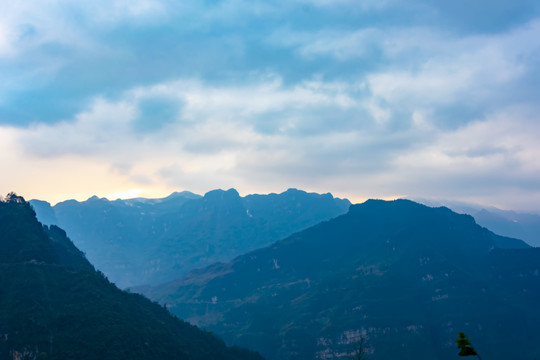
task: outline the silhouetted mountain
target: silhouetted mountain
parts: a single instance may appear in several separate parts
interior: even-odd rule
[[[37,221],[34,211],[22,198],[11,195],[0,204],[0,360],[39,359],[57,360],[74,359],[80,360],[91,359],[99,360],[136,359],[200,359],[263,360],[258,354],[237,348],[227,348],[219,338],[184,322],[171,315],[167,310],[139,295],[121,291],[95,270],[68,238],[63,230],[55,226],[43,226]]]
[[[227,342],[253,348],[271,360],[294,359],[347,359],[358,339],[365,338],[369,359],[455,359],[457,355],[455,339],[459,331],[465,332],[485,359],[499,360],[514,358],[532,359],[540,355],[540,307],[540,249],[531,248],[522,241],[499,236],[477,225],[471,216],[457,214],[446,208],[430,208],[407,200],[385,201],[372,200],[351,207],[348,213],[295,234],[266,248],[251,252],[225,264],[216,264],[201,270],[193,271],[182,279],[148,290],[147,295],[166,304],[172,312],[196,324],[222,335]]]
[[[418,201],[429,206],[439,206],[444,205],[459,213],[464,213],[472,215],[478,224],[485,227],[498,234],[523,240],[529,244],[536,247],[540,246],[540,214],[530,214],[507,210],[503,210],[493,207],[486,208],[478,205],[448,201],[440,201],[420,200]]]
[[[110,201],[103,198],[93,197],[83,202],[71,200],[60,203],[51,208],[46,202],[31,201],[39,218],[56,224],[67,231],[79,249],[85,252],[89,260],[119,286],[124,287],[145,284],[156,284],[172,280],[195,268],[207,266],[218,261],[228,261],[243,253],[269,244],[293,233],[346,212],[350,205],[349,201],[335,198],[330,194],[322,195],[291,189],[281,194],[239,196],[235,189],[210,191],[203,197],[187,192],[175,193],[164,199],[135,199]]]

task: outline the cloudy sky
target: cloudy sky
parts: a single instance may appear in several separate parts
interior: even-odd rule
[[[319,192],[327,192],[359,202],[367,198],[419,197],[461,200],[513,209],[540,212],[540,2],[536,0],[450,0],[220,0],[98,0],[90,1],[46,0],[0,1],[0,190],[55,202],[71,198],[83,200],[94,194],[107,197],[162,196],[179,189],[202,193],[212,189],[234,187],[242,194],[280,192],[292,187]]]

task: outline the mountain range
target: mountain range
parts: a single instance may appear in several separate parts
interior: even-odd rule
[[[146,284],[154,285],[175,279],[196,268],[204,267],[219,261],[228,261],[241,254],[270,244],[291,234],[346,212],[351,204],[348,200],[335,198],[330,194],[316,194],[293,189],[277,194],[240,196],[235,189],[211,191],[202,196],[188,192],[174,193],[164,199],[147,199],[143,198],[110,201],[104,198],[93,197],[83,202],[68,200],[52,206],[46,202],[38,200],[30,201],[40,221],[45,224],[54,224],[66,230],[75,245],[85,253],[88,259],[112,281],[123,288]]]
[[[146,359],[150,360],[169,359],[197,360],[208,359],[241,360],[263,360],[258,354],[238,348],[226,347],[223,341],[211,333],[205,332],[173,316],[164,308],[140,295],[121,291],[91,265],[84,256],[70,241],[63,230],[55,226],[41,226],[31,206],[21,197],[11,194],[0,203],[0,360],[64,360],[68,359],[89,360]]]
[[[446,206],[456,212],[473,216],[475,220],[478,224],[491,230],[498,234],[523,240],[529,244],[536,247],[540,247],[540,214],[526,213],[509,210],[504,210],[491,206],[483,206],[461,202],[453,201],[436,201],[424,199],[417,199],[417,202],[430,206]]]
[[[407,200],[385,201],[372,200],[350,207],[348,213],[294,234],[267,247],[247,253],[228,262],[193,271],[179,279],[164,285],[146,289],[146,295],[163,304],[180,317],[220,335],[229,343],[248,347],[258,351],[269,360],[348,359],[360,342],[369,359],[454,359],[458,356],[455,342],[458,332],[466,332],[484,359],[499,360],[514,358],[531,359],[540,357],[540,307],[540,249],[532,248],[522,241],[497,235],[475,223],[471,216],[454,213],[446,207],[432,208]]]

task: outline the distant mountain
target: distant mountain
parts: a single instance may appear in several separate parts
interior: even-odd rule
[[[419,200],[417,201],[430,206],[439,206],[444,205],[459,213],[464,213],[472,215],[478,224],[487,228],[498,234],[524,240],[531,246],[540,247],[540,214],[524,213],[508,210],[503,210],[493,207],[485,207],[478,205],[457,202],[445,201]]]
[[[32,200],[29,202],[34,209],[36,213],[39,217],[40,222],[45,225],[52,225],[59,224],[55,214],[54,210],[48,202],[39,200]]]
[[[351,207],[348,213],[295,234],[268,247],[251,252],[224,264],[216,264],[201,270],[197,270],[174,282],[147,290],[147,295],[167,305],[172,312],[220,335],[229,343],[241,345],[257,350],[269,360],[296,359],[347,359],[362,337],[370,359],[457,359],[456,339],[458,331],[465,332],[484,359],[499,360],[515,358],[531,359],[540,357],[540,249],[532,248],[520,240],[499,236],[476,224],[471,216],[457,214],[446,208],[432,208],[406,200],[386,201],[372,200]]]
[[[291,189],[279,194],[239,196],[237,190],[231,189],[227,191],[217,190],[209,192],[202,197],[189,192],[175,193],[165,199],[135,199],[110,201],[103,198],[93,197],[83,202],[72,200],[62,202],[52,207],[46,201],[30,200],[40,220],[47,224],[55,224],[66,230],[78,248],[85,252],[90,261],[120,287],[129,287],[145,284],[156,284],[172,280],[196,268],[207,266],[218,261],[228,261],[241,254],[269,244],[300,230],[345,213],[350,205],[350,201],[335,198],[330,194],[322,195]]]
[[[228,348],[219,338],[184,322],[171,315],[167,310],[141,296],[121,291],[108,281],[102,274],[98,273],[66,236],[65,232],[56,226],[43,226],[38,222],[32,208],[20,197],[10,194],[5,201],[0,202],[0,360],[63,360],[67,359],[88,360],[146,359],[150,360],[193,359],[263,360],[258,354],[237,348]]]

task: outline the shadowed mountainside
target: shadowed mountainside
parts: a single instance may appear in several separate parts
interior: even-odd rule
[[[28,359],[53,360],[76,359],[80,360],[153,359],[201,359],[262,360],[260,356],[247,350],[226,347],[222,340],[174,317],[165,309],[140,295],[127,293],[118,289],[90,264],[66,236],[66,232],[55,226],[43,226],[37,221],[34,211],[22,198],[11,194],[0,206],[0,359],[13,360]]]
[[[455,337],[458,331],[463,331],[473,339],[477,350],[487,359],[501,360],[511,358],[518,352],[526,360],[540,355],[539,335],[540,311],[540,249],[531,248],[522,241],[499,236],[477,225],[471,216],[457,214],[446,208],[432,208],[406,200],[386,201],[371,200],[351,207],[348,213],[295,234],[270,246],[239,257],[228,263],[217,264],[195,271],[176,281],[146,291],[150,297],[165,304],[176,314],[221,335],[229,343],[247,346],[258,351],[270,360],[293,359],[346,359],[359,339],[365,338],[370,359],[456,359]]]

